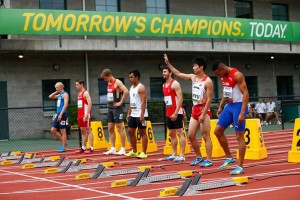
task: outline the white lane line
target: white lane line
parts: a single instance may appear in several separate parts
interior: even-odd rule
[[[137,199],[126,196],[118,194],[111,193],[102,191],[95,190],[90,188],[87,188],[75,185],[64,183],[59,182],[43,178],[35,177],[27,175],[22,174],[20,173],[7,171],[5,170],[1,170],[0,168],[0,171],[2,171],[4,172],[26,177],[31,178],[38,180],[44,180],[45,182],[49,182],[61,185],[66,186],[72,187],[77,189],[91,191],[97,193],[105,194],[109,196],[113,196],[128,199],[132,199],[139,200]]]

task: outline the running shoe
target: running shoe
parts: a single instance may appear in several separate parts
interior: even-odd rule
[[[116,150],[114,149],[110,149],[109,151],[102,153],[105,155],[109,155],[116,154]]]
[[[125,155],[126,153],[125,148],[122,148],[115,154],[120,155]]]
[[[83,152],[86,154],[92,154],[94,151],[95,150],[89,149],[88,149]]]
[[[211,167],[213,165],[211,161],[207,160],[204,160],[200,165],[200,167]]]
[[[233,158],[226,158],[224,162],[219,168],[220,169],[225,169],[226,168],[231,164],[235,162],[235,159]]]
[[[181,162],[185,161],[185,157],[183,156],[178,156],[173,160],[176,162]]]
[[[60,148],[58,151],[58,153],[62,153],[67,151],[63,148]]]
[[[133,152],[133,150],[125,154],[125,156],[130,157],[137,157],[138,155],[138,153],[137,152]]]
[[[81,148],[75,151],[76,154],[84,153],[86,151]]]
[[[142,159],[143,159],[147,158],[147,154],[146,154],[143,152],[142,152],[136,157]]]
[[[173,161],[175,158],[176,157],[172,154],[167,157],[162,160],[170,161]]]
[[[244,169],[242,167],[238,166],[237,167],[229,173],[232,175],[244,174]]]
[[[204,159],[199,157],[195,157],[194,162],[193,160],[190,164],[190,166],[195,166],[199,163],[203,162],[204,160]]]

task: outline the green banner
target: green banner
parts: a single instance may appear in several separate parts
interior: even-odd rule
[[[300,23],[296,22],[287,22],[247,19],[197,16],[171,15],[160,14],[160,15],[141,13],[107,12],[81,11],[73,11],[25,9],[0,9],[0,34],[12,34],[66,35],[83,35],[116,36],[140,36],[163,37],[209,38],[238,39],[255,40],[289,41],[300,42]]]

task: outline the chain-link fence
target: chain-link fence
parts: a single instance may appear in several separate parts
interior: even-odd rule
[[[0,152],[14,151],[19,150],[23,151],[40,150],[51,150],[56,149],[60,146],[60,142],[51,134],[52,118],[56,108],[54,107],[24,107],[20,108],[0,108],[1,120],[5,122],[3,118],[6,114],[8,123],[3,125],[1,131],[2,136],[0,143]],[[293,128],[293,123],[295,118],[299,117],[300,109],[300,97],[287,97],[273,98],[273,102],[275,102],[281,124],[277,124],[277,120],[272,119],[271,124],[263,125],[262,127],[263,131],[285,129]],[[152,123],[153,132],[154,132],[156,140],[164,140],[166,132],[165,119],[165,107],[163,101],[148,101],[148,105],[149,119]],[[68,148],[79,147],[80,141],[80,134],[77,125],[77,105],[70,105],[68,109],[69,126],[67,130],[68,140]],[[107,141],[109,141],[107,127],[107,109],[105,105],[94,104],[92,108],[92,121],[102,121],[103,126]],[[189,119],[191,114],[192,104],[191,100],[186,99],[183,104],[189,121]],[[211,108],[213,114],[213,118],[216,118],[216,113],[220,99],[214,99]],[[128,104],[125,104],[124,109],[124,123],[127,124],[125,119],[127,114]],[[258,98],[257,97],[255,102],[252,97],[251,103],[254,108]],[[226,133],[233,133],[234,129],[227,128]],[[266,104],[269,100],[269,97],[262,97]],[[6,124],[8,128],[4,128]]]

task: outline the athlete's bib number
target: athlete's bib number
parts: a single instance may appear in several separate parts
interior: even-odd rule
[[[61,103],[61,99],[60,97],[57,101],[57,107],[60,107]]]
[[[77,105],[78,103],[78,108],[82,108],[83,106],[83,101],[82,100],[78,100]]]
[[[203,99],[204,93],[205,89],[204,91],[204,86],[202,82],[201,84],[193,85],[192,92],[192,100],[194,104],[195,105],[199,104],[199,102]]]
[[[109,103],[114,102],[114,98],[113,93],[107,93],[107,102],[111,102]]]
[[[223,95],[225,98],[229,98],[232,99],[232,87],[228,87],[224,86],[223,91]]]
[[[171,96],[165,96],[164,99],[165,103],[167,107],[172,107],[172,100]]]

